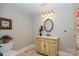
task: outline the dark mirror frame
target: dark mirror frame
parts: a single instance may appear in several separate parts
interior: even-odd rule
[[[46,19],[44,23],[44,30],[47,32],[51,32],[53,28],[53,21],[50,19]],[[49,30],[46,29],[45,25],[48,20],[50,20],[50,21],[52,24],[51,29]]]

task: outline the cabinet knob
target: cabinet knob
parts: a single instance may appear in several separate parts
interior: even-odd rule
[[[44,46],[45,47],[46,47],[45,43]]]
[[[76,35],[73,36],[76,37]]]

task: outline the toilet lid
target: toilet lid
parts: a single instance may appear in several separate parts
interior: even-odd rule
[[[3,56],[16,56],[16,51],[9,51],[4,53],[3,52]]]

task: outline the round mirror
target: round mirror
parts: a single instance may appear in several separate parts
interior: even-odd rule
[[[44,23],[44,28],[46,32],[51,32],[53,28],[53,21],[50,19],[46,19]]]

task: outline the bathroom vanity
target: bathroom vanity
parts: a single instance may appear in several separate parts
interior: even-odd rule
[[[45,36],[37,36],[36,39],[36,50],[37,52],[45,55],[56,56],[58,55],[59,45],[59,38],[55,37]]]

